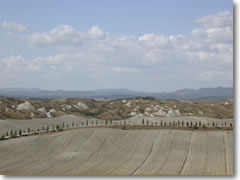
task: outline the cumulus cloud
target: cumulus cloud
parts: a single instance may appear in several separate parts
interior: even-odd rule
[[[4,28],[6,28],[10,30],[13,30],[21,32],[28,31],[28,29],[26,25],[21,24],[17,24],[13,22],[5,21],[4,21],[1,26]]]
[[[223,11],[225,12],[216,13],[218,14],[213,14],[206,16],[201,17],[196,20],[196,22],[202,25],[206,28],[210,28],[223,27],[232,27],[233,23],[233,12],[227,11]]]
[[[142,78],[153,79],[168,79],[173,81],[176,79],[192,79],[211,82],[220,77],[229,77],[228,81],[232,80],[231,76],[233,59],[233,40],[232,13],[226,11],[202,17],[195,21],[203,26],[193,30],[189,33],[166,36],[161,34],[148,33],[138,36],[114,35],[104,31],[100,27],[96,26],[91,27],[88,31],[82,32],[69,25],[60,25],[46,32],[34,32],[26,34],[20,34],[18,39],[34,48],[44,48],[48,47],[55,48],[58,53],[52,56],[42,57],[38,57],[26,60],[21,56],[14,56],[0,60],[1,67],[9,70],[20,70],[28,72],[55,72],[60,74],[63,72],[70,72],[94,74],[92,77],[104,77],[104,75],[111,77],[114,73],[119,75],[125,73],[138,74],[148,74],[140,77]]]

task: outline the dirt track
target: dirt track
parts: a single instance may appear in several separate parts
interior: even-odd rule
[[[232,131],[215,131],[209,132],[189,131],[167,130],[129,130],[87,128],[83,129],[79,129],[52,134],[28,137],[0,142],[0,174],[37,175],[229,175],[233,174],[233,138]]]

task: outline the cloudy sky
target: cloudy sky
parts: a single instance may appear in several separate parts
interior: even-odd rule
[[[0,1],[0,88],[16,87],[21,88],[30,88],[76,90],[89,90],[105,88],[125,88],[140,91],[172,91],[182,88],[194,88],[222,86],[227,87],[232,87],[233,81],[233,24],[232,0],[224,0],[130,0],[114,1],[110,0],[66,1],[48,0],[34,1],[27,0],[17,1]]]

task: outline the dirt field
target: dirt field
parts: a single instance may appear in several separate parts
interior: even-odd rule
[[[204,132],[198,131],[162,130],[124,130],[104,128],[85,128],[44,135],[32,136],[4,141],[0,141],[0,174],[11,175],[233,175],[233,136],[232,131],[209,131]]]

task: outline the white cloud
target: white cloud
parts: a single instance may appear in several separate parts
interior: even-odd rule
[[[134,72],[140,72],[140,69],[136,68],[124,67],[114,67],[113,66],[112,71],[121,73]]]
[[[4,28],[6,28],[10,30],[13,30],[21,32],[28,31],[28,29],[26,25],[13,23],[14,22],[4,21],[1,26]]]
[[[18,39],[34,48],[36,47],[49,48],[47,47],[55,48],[58,53],[52,56],[42,57],[27,60],[20,56],[13,56],[0,60],[0,69],[6,71],[43,72],[43,73],[52,72],[56,74],[74,73],[78,76],[86,76],[93,74],[92,76],[105,78],[111,77],[115,74],[120,75],[128,72],[133,74],[143,74],[141,77],[145,79],[144,74],[148,74],[148,80],[152,77],[158,77],[153,79],[178,79],[187,80],[195,77],[195,80],[208,81],[213,81],[219,77],[229,77],[228,81],[233,79],[228,75],[232,73],[233,53],[233,29],[231,25],[232,21],[232,13],[228,12],[223,12],[213,15],[205,16],[195,20],[203,26],[201,28],[195,29],[188,33],[168,36],[152,33],[139,36],[113,35],[104,31],[97,26],[91,27],[88,31],[84,32],[79,31],[69,25],[60,25],[47,32],[36,32],[25,34],[18,34]]]
[[[226,11],[222,12],[215,14],[210,15],[201,17],[200,18],[196,20],[196,22],[202,25],[206,28],[210,28],[215,27],[213,28],[220,27],[225,27],[227,26],[232,27],[233,23],[233,13],[229,11]]]
[[[98,26],[92,26],[94,27],[90,28],[88,32],[92,38],[104,38],[106,34],[106,33],[101,30]]]

